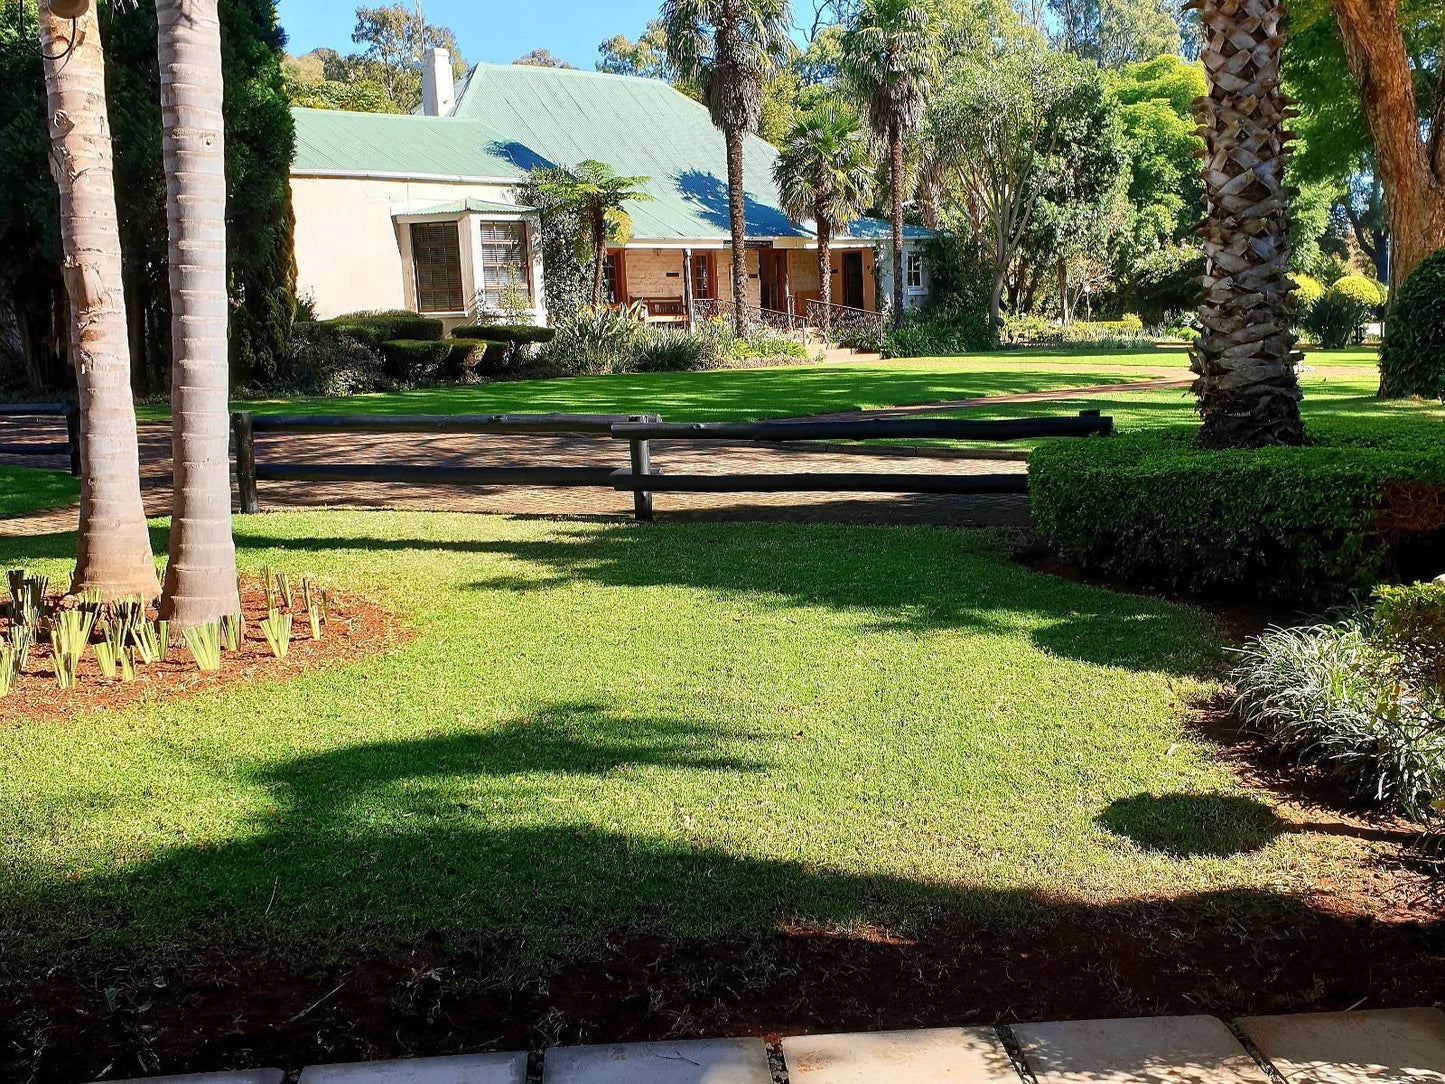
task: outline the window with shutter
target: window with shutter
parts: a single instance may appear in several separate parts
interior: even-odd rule
[[[508,294],[514,292],[529,308],[533,303],[525,224],[513,221],[481,221],[480,226],[480,268],[482,278],[479,289],[479,301],[484,308],[493,310],[507,307],[504,303]]]
[[[459,228],[457,221],[432,223],[415,223],[410,226],[418,311],[425,313],[462,312],[466,307],[463,291]]]

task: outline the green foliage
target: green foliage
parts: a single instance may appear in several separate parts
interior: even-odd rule
[[[722,130],[756,131],[761,120],[767,82],[783,66],[791,51],[789,6],[785,0],[664,0],[660,14],[667,61],[680,78],[697,86],[716,126]]]
[[[1371,637],[1399,660],[1400,669],[1416,684],[1426,683],[1445,690],[1445,581],[1438,580],[1431,582],[1379,586],[1372,595]]]
[[[1330,288],[1329,292],[1351,300],[1370,310],[1374,310],[1385,303],[1387,294],[1385,289],[1378,283],[1368,277],[1357,274],[1350,274],[1337,279]]]
[[[416,384],[440,380],[454,352],[458,348],[469,352],[476,349],[475,345],[464,341],[441,341],[400,339],[380,343],[378,348],[386,362],[388,375],[403,384]]]
[[[388,96],[384,85],[374,80],[364,79],[354,82],[324,79],[310,81],[293,78],[288,74],[284,84],[289,102],[298,107],[377,113],[399,113],[400,109]]]
[[[1011,346],[1068,346],[1089,345],[1108,350],[1136,349],[1153,346],[1153,339],[1145,333],[1142,318],[1133,313],[1127,313],[1122,319],[1114,321],[1090,321],[1077,320],[1065,325],[1046,317],[1035,315],[1005,316],[1002,332],[1003,341]]]
[[[455,75],[467,70],[453,31],[447,27],[426,22],[419,3],[414,10],[401,2],[387,5],[355,8],[356,24],[351,40],[366,47],[360,56],[339,58],[348,76],[370,80],[380,85],[393,107],[387,111],[408,113],[421,103],[421,70],[425,51],[430,45],[448,49]]]
[[[1299,314],[1303,318],[1307,318],[1314,305],[1326,293],[1325,288],[1319,281],[1309,274],[1299,272],[1290,275],[1294,287],[1292,291]]]
[[[788,133],[774,165],[773,174],[779,189],[782,209],[796,222],[814,221],[818,228],[829,233],[846,226],[866,210],[873,190],[875,163],[868,139],[855,116],[828,105],[804,116]]]
[[[551,341],[556,335],[556,328],[530,325],[479,324],[481,325],[460,325],[453,328],[451,332],[452,337],[460,339],[473,339],[515,345],[526,345],[543,344]]]
[[[185,630],[185,640],[198,670],[204,673],[217,671],[220,667],[222,638],[220,624],[214,621],[193,626]]]
[[[986,308],[982,313],[963,309],[952,310],[936,307],[922,313],[908,314],[902,327],[888,331],[883,337],[882,353],[888,358],[954,356],[997,349],[999,331],[991,324]]]
[[[1123,66],[1119,72],[1106,77],[1107,86],[1117,102],[1129,169],[1128,199],[1137,218],[1132,233],[1143,251],[1152,251],[1156,245],[1185,242],[1188,231],[1199,216],[1203,189],[1194,153],[1202,148],[1192,110],[1192,101],[1206,92],[1202,65],[1170,54]]]
[[[1400,483],[1418,483],[1433,491],[1445,486],[1445,451],[1413,438],[1392,439],[1386,429],[1362,430],[1314,426],[1320,442],[1306,447],[1224,451],[1199,449],[1194,430],[1178,429],[1123,434],[1105,439],[1047,441],[1032,453],[1029,466],[1032,513],[1040,536],[1067,560],[1138,585],[1199,593],[1240,592],[1278,600],[1324,603],[1371,586],[1394,571],[1398,534],[1386,530]],[[1445,524],[1415,523],[1412,530],[1445,529]]]
[[[219,618],[219,622],[222,644],[225,650],[234,652],[240,649],[244,638],[245,622],[244,615],[240,612],[233,614],[224,614]]]
[[[1445,249],[1440,249],[1425,258],[1402,285],[1391,308],[1380,361],[1382,395],[1394,397],[1417,395],[1434,399],[1445,398]]]
[[[890,344],[896,349],[920,349],[930,334],[959,348],[959,353],[989,350],[998,347],[998,333],[988,320],[991,265],[981,237],[941,232],[924,243],[924,259],[929,270],[931,291],[921,319],[938,327],[933,333],[914,332],[909,340],[910,326],[903,327],[904,340]]]
[[[1232,675],[1236,690],[1235,709],[1242,722],[1297,758],[1323,764],[1348,778],[1361,793],[1393,810],[1423,820],[1431,803],[1445,794],[1445,696],[1438,685],[1418,683],[1402,673],[1388,645],[1378,640],[1368,622],[1355,619],[1338,624],[1295,628],[1273,628],[1246,643]]]
[[[1179,243],[1151,249],[1133,263],[1121,293],[1122,302],[1150,323],[1158,323],[1168,315],[1197,309],[1200,298],[1200,282],[1205,269],[1202,250],[1192,244]]]
[[[642,310],[639,302],[623,308],[604,306],[586,308],[561,325],[545,353],[546,360],[557,369],[566,373],[600,374],[624,371],[627,359],[642,326]]]
[[[287,658],[293,625],[293,617],[291,613],[272,608],[268,612],[268,616],[260,621],[260,627],[273,656],[279,659]]]
[[[1363,341],[1363,326],[1374,316],[1384,300],[1383,290],[1371,280],[1361,275],[1347,275],[1338,280],[1316,300],[1304,316],[1303,325],[1318,338],[1321,346],[1328,348],[1340,348],[1350,343]]]
[[[346,314],[323,322],[325,326],[332,328],[374,348],[389,340],[415,340],[441,342],[444,337],[444,326],[441,320],[423,316],[404,310],[369,311]]]
[[[85,653],[95,621],[95,611],[80,607],[59,612],[53,616],[50,623],[50,633],[52,656],[57,684],[62,689],[68,689],[76,683],[78,666]]]
[[[17,654],[11,647],[0,647],[0,698],[5,697],[11,690],[20,672],[20,664]]]
[[[169,625],[167,620],[158,620],[154,622],[142,622],[132,631],[132,642],[136,653],[142,663],[149,665],[165,661],[169,646]]]
[[[295,394],[335,397],[394,389],[395,383],[386,373],[385,361],[367,333],[359,335],[325,322],[297,322],[293,328],[291,343],[291,360],[286,378],[276,390]]]

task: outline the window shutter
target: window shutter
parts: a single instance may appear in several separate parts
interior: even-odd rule
[[[463,292],[459,229],[456,221],[433,223],[416,223],[411,226],[411,235],[416,289],[417,307],[420,312],[460,312],[466,308]]]

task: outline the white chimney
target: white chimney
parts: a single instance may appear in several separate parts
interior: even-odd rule
[[[450,114],[455,103],[455,88],[448,49],[431,46],[425,52],[422,74],[422,112],[428,116],[445,116]]]

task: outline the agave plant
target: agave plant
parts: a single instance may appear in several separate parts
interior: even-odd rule
[[[200,672],[214,672],[220,668],[222,634],[219,621],[211,621],[191,626],[184,631],[187,645]]]
[[[294,617],[289,613],[273,608],[268,612],[268,616],[260,622],[261,629],[274,656],[279,659],[287,658]]]
[[[168,620],[158,620],[154,622],[143,622],[133,630],[131,636],[135,651],[142,663],[148,665],[164,661],[168,647]]]

